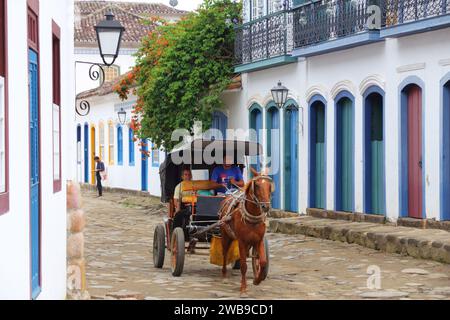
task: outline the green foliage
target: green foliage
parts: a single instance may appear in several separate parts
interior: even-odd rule
[[[140,100],[135,110],[134,121],[139,122],[135,127],[140,131],[138,136],[148,138],[166,150],[170,150],[178,143],[171,140],[172,132],[177,129],[188,129],[191,133],[195,121],[202,121],[205,130],[210,128],[213,112],[222,108],[221,94],[230,83],[233,75],[234,28],[232,21],[240,17],[242,5],[231,0],[205,0],[202,6],[196,13],[192,13],[182,20],[174,24],[165,23],[159,26],[144,39],[137,55],[137,64],[135,70],[136,92]]]

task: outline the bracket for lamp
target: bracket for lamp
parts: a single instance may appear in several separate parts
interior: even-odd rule
[[[104,84],[105,80],[105,72],[104,67],[106,66],[99,63],[88,62],[84,61],[75,61],[75,75],[76,73],[76,68],[77,64],[81,64],[90,65],[89,71],[89,78],[93,81],[100,81],[99,89]],[[76,98],[76,113],[82,117],[87,116],[90,112],[91,107],[89,101],[83,99],[78,103]],[[75,91],[76,93],[76,88]]]

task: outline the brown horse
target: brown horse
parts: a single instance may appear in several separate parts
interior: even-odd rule
[[[241,281],[241,295],[247,291],[247,283],[246,279],[247,267],[247,258],[252,247],[258,256],[259,264],[256,270],[254,285],[258,285],[265,279],[265,275],[263,271],[267,264],[267,260],[264,242],[264,238],[266,231],[266,218],[271,208],[271,197],[273,190],[273,183],[271,177],[258,173],[252,169],[254,177],[245,187],[242,194],[238,199],[228,198],[224,203],[221,212],[221,217],[224,222],[221,227],[224,262],[222,272],[223,276],[227,277],[227,255],[231,245],[234,240],[238,240],[239,244],[240,257]]]

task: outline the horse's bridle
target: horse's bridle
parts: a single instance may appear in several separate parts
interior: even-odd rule
[[[267,202],[260,201],[255,194],[255,182],[259,180],[266,180],[270,182],[271,186],[271,192],[273,189],[273,179],[268,176],[259,176],[252,179],[251,186],[251,194],[252,200],[245,198],[242,204],[243,218],[248,222],[252,224],[258,224],[264,222],[266,218],[268,213],[263,211],[263,205],[267,205],[271,206],[271,201]],[[250,214],[246,208],[245,203],[248,202],[255,204],[260,209],[261,215],[257,216]]]

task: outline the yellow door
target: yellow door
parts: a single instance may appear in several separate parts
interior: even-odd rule
[[[95,185],[95,160],[94,160],[96,152],[95,135],[95,127],[92,127],[91,130],[91,184]]]

